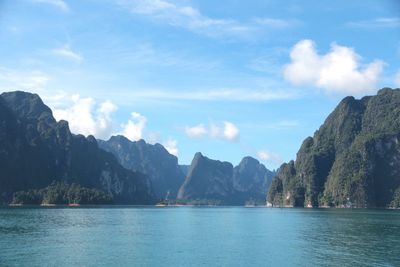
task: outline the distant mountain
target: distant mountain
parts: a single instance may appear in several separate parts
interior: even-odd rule
[[[272,181],[272,178],[275,174],[275,172],[270,171],[262,164],[257,160],[251,157],[244,157],[238,166],[234,167],[233,172],[233,187],[237,195],[244,201],[253,201],[259,204],[265,202],[265,196],[268,189]]]
[[[267,169],[255,159],[248,157],[244,158],[238,166],[234,168],[231,163],[212,160],[204,156],[200,153],[196,153],[190,167],[184,183],[180,188],[178,194],[178,199],[194,203],[209,204],[238,205],[244,205],[248,200],[255,204],[264,202],[266,192],[274,174]]]
[[[153,187],[155,195],[158,199],[169,198],[175,199],[179,188],[183,182],[185,176],[178,164],[178,160],[176,156],[170,154],[162,145],[158,144],[153,145],[147,143],[143,140],[133,142],[123,136],[113,136],[107,141],[98,140],[99,146],[103,149],[112,153],[125,168],[146,174],[149,178]]]
[[[400,89],[383,88],[376,96],[363,97],[360,101],[350,97],[345,97],[329,116],[313,137],[306,138],[297,154],[296,160],[282,165],[269,190],[268,201],[273,204],[278,205],[306,206],[365,207],[398,207],[400,203]]]
[[[186,177],[189,171],[190,165],[179,165],[179,166],[185,177]]]
[[[0,194],[1,202],[6,203],[11,201],[14,192],[33,189],[45,188],[54,181],[60,181],[70,184],[74,183],[85,187],[101,190],[112,196],[114,203],[144,204],[153,202],[152,191],[146,182],[148,178],[143,174],[130,171],[120,165],[113,155],[99,148],[97,142],[93,136],[85,137],[81,135],[75,135],[70,132],[67,121],[56,122],[50,109],[42,101],[38,95],[24,92],[19,91],[0,94]]]

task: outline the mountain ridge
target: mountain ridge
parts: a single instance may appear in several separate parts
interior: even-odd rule
[[[0,167],[2,171],[0,175],[0,191],[2,202],[10,202],[13,192],[25,190],[44,188],[54,181],[60,181],[80,184],[86,187],[99,189],[113,196],[115,203],[153,203],[152,190],[143,182],[144,178],[143,174],[131,172],[120,166],[112,154],[98,148],[97,142],[93,136],[73,135],[69,129],[68,122],[62,120],[58,122],[54,119],[51,109],[44,104],[38,95],[20,91],[3,93],[0,96]]]

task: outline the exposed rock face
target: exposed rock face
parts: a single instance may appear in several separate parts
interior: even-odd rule
[[[19,92],[2,93],[0,99],[0,170],[0,193],[2,202],[9,202],[14,192],[23,190],[43,188],[47,186],[53,181],[61,181],[79,184],[86,187],[99,189],[111,194],[115,203],[121,203],[144,204],[152,202],[151,190],[145,183],[147,178],[142,174],[129,171],[121,166],[113,155],[99,148],[94,137],[90,136],[86,138],[84,136],[71,134],[67,121],[56,122],[52,115],[52,111],[44,104],[38,95],[17,91]]]
[[[193,201],[198,201],[202,203],[206,202],[214,204],[235,205],[242,205],[250,200],[256,203],[264,201],[265,195],[272,177],[273,173],[269,171],[255,159],[248,157],[244,158],[240,164],[234,168],[231,163],[212,160],[204,156],[200,153],[196,153],[190,167],[186,178],[178,193],[178,199]]]
[[[180,199],[187,199],[200,200],[205,199],[213,201],[220,201],[223,203],[230,200],[233,190],[232,176],[233,172],[233,167],[231,163],[212,160],[204,156],[200,153],[196,153],[190,167],[185,181],[179,190],[177,198]]]
[[[274,179],[269,191],[268,201],[277,205],[311,206],[364,207],[387,207],[396,201],[394,192],[400,188],[400,90],[386,88],[379,91],[376,96],[368,97],[357,100],[352,97],[347,97],[343,99],[312,138],[308,137],[303,143],[297,155],[297,159],[281,166],[277,175]]]
[[[262,164],[257,160],[251,157],[244,157],[238,166],[235,167],[233,171],[233,186],[235,190],[237,195],[241,195],[240,198],[244,201],[248,201],[252,200],[257,203],[264,202],[265,196],[270,185],[273,177],[275,173],[269,170]]]
[[[123,136],[113,136],[107,141],[103,141],[99,140],[99,146],[103,149],[112,153],[125,168],[146,174],[149,178],[153,187],[154,192],[157,198],[175,198],[178,190],[184,180],[184,175],[179,166],[177,157],[169,153],[162,145],[158,144],[152,145],[147,143],[143,140],[133,142]]]

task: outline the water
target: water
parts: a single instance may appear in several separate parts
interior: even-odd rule
[[[322,266],[400,266],[400,211],[387,210],[293,209],[244,208],[238,207],[199,208],[193,207],[165,208],[135,207],[105,207],[101,208],[0,208],[0,266]]]

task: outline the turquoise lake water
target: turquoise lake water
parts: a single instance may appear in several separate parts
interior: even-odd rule
[[[225,207],[206,208],[194,207],[172,207],[164,208],[142,207],[98,207],[94,208],[0,208],[0,266],[400,266],[400,211],[386,210],[299,209],[284,209]]]

